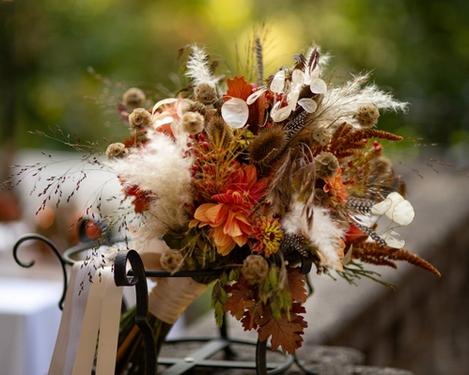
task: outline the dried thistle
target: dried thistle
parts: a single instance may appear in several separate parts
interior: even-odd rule
[[[355,115],[355,119],[357,120],[360,125],[366,128],[371,128],[377,124],[380,115],[379,110],[377,106],[373,104],[367,104],[359,107]]]
[[[106,151],[106,155],[109,159],[116,158],[124,157],[128,152],[124,144],[122,143],[112,143],[107,147]]]
[[[325,179],[334,176],[339,166],[339,163],[336,157],[332,153],[328,152],[322,152],[314,158],[315,163],[316,173],[318,177]]]
[[[286,144],[286,139],[285,134],[281,127],[275,125],[274,127],[266,129],[259,133],[252,141],[249,148],[250,158],[253,162],[265,165],[267,165],[277,158],[284,148]]]
[[[205,119],[204,118],[200,113],[196,112],[186,112],[182,117],[182,126],[185,132],[189,133],[190,134],[197,134],[203,131]]]
[[[174,272],[181,268],[181,267],[183,263],[183,256],[180,251],[172,250],[167,250],[161,254],[160,261],[161,267],[166,271],[170,272]]]
[[[321,146],[325,146],[330,143],[331,139],[331,135],[328,129],[323,127],[317,127],[311,131],[311,138]]]
[[[146,109],[142,108],[135,108],[129,116],[129,121],[130,127],[137,130],[140,129],[144,128],[150,125],[151,125],[152,120],[151,115]]]
[[[209,105],[214,104],[217,100],[217,94],[215,88],[206,83],[202,83],[194,87],[194,95],[196,100],[205,105]]]
[[[205,116],[207,113],[207,109],[205,105],[200,102],[196,101],[194,101],[186,100],[187,104],[184,110],[184,112],[195,112],[199,113],[203,116]]]
[[[144,93],[141,89],[133,87],[134,88],[129,88],[123,95],[123,96],[122,100],[125,106],[129,109],[133,109],[141,107],[145,104],[146,97]]]
[[[266,278],[269,271],[269,265],[265,258],[259,255],[249,255],[244,261],[241,269],[241,273],[244,278],[251,284],[257,284],[261,282]]]

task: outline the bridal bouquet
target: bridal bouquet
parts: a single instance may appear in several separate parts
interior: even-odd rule
[[[120,180],[123,191],[143,220],[133,236],[145,251],[158,253],[158,266],[168,271],[212,269],[224,270],[213,286],[212,301],[217,321],[226,311],[242,322],[244,330],[256,330],[261,340],[271,339],[272,347],[292,353],[302,345],[302,335],[306,326],[303,304],[307,297],[304,277],[313,267],[316,272],[343,277],[351,282],[362,277],[376,278],[376,274],[364,268],[363,263],[396,267],[395,261],[404,260],[440,275],[433,266],[404,248],[405,243],[392,228],[410,224],[415,216],[412,206],[404,197],[404,184],[394,172],[390,160],[383,155],[384,141],[399,142],[402,136],[376,129],[381,112],[404,110],[406,105],[369,83],[367,75],[358,76],[341,86],[334,86],[322,77],[328,60],[315,48],[295,57],[291,67],[283,67],[267,79],[263,78],[262,47],[257,40],[257,83],[249,82],[243,75],[226,79],[213,73],[209,58],[203,49],[192,45],[186,67],[190,85],[174,97],[162,99],[149,108],[143,107],[146,95],[136,87],[127,91],[120,106],[122,116],[128,120],[130,137],[121,143],[112,143],[107,149],[108,162]],[[205,283],[192,280],[185,286],[180,279],[169,280],[180,288],[173,289],[165,281],[158,292],[160,308],[155,303],[155,316],[172,324],[185,306],[205,289]],[[168,311],[163,295],[176,291],[177,304]],[[388,221],[382,230],[377,223]]]
[[[214,74],[210,59],[203,49],[195,45],[190,48],[185,73],[189,85],[172,97],[162,99],[150,106],[142,90],[133,87],[125,93],[118,110],[128,125],[130,136],[121,143],[112,143],[107,148],[105,165],[118,177],[125,199],[131,202],[133,210],[126,219],[132,223],[132,246],[140,252],[147,267],[170,271],[219,270],[216,279],[161,278],[150,294],[150,310],[156,338],[161,342],[169,328],[192,301],[205,291],[209,282],[213,282],[212,303],[217,321],[221,322],[224,313],[230,313],[241,322],[245,330],[256,330],[261,341],[270,340],[272,347],[292,354],[302,343],[302,336],[306,327],[304,304],[307,298],[306,275],[311,271],[345,279],[352,283],[363,277],[379,280],[379,275],[365,268],[364,263],[396,267],[396,261],[406,261],[440,275],[433,266],[405,248],[405,243],[395,230],[412,222],[415,214],[411,203],[404,198],[405,187],[382,152],[387,142],[399,142],[403,137],[377,128],[380,113],[387,111],[402,111],[407,106],[368,82],[369,75],[360,75],[337,87],[323,77],[328,60],[316,47],[294,57],[291,67],[281,67],[272,76],[263,77],[262,44],[256,39],[255,52],[256,83],[240,75],[228,78]],[[138,370],[138,347],[142,340],[128,315],[122,319],[118,356],[122,368]]]

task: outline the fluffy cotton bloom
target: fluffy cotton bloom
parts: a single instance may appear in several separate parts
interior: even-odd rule
[[[371,213],[378,216],[385,215],[391,220],[397,224],[402,225],[407,225],[411,223],[415,217],[415,213],[413,208],[410,202],[404,199],[400,194],[396,192],[392,192],[382,201],[374,205],[371,209]]]
[[[112,160],[107,163],[125,184],[138,186],[141,191],[148,192],[152,196],[145,214],[145,226],[157,236],[161,236],[170,228],[176,229],[185,224],[187,219],[186,214],[186,206],[191,203],[191,174],[190,169],[192,162],[191,158],[184,157],[181,148],[166,135],[157,132],[150,135],[148,143],[141,149],[133,149],[126,158]]]
[[[283,228],[287,234],[301,234],[310,240],[313,245],[317,247],[322,265],[337,270],[342,270],[343,266],[342,263],[344,245],[343,240],[345,233],[345,229],[337,221],[332,218],[328,209],[318,206],[313,206],[313,224],[311,229],[307,223],[304,207],[304,203],[294,199],[289,211],[282,221]]]

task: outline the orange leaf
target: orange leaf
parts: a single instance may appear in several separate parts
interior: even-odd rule
[[[264,322],[260,327],[258,331],[260,341],[264,341],[271,337],[271,342],[272,350],[276,350],[279,346],[286,352],[292,354],[294,353],[296,349],[300,347],[303,341],[302,335],[307,324],[302,316],[297,314],[306,312],[305,311],[304,307],[297,303],[293,303],[290,315],[291,319],[289,321],[287,316],[283,315],[279,320],[275,320],[272,316],[265,315]]]
[[[306,301],[308,296],[306,287],[305,286],[305,276],[300,272],[298,268],[288,268],[288,284],[292,298],[295,301],[302,303]]]
[[[227,80],[228,89],[225,95],[227,97],[233,97],[242,99],[246,100],[253,90],[253,87],[247,82],[243,76],[239,76]]]

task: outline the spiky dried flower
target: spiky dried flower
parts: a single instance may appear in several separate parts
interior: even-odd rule
[[[186,109],[187,112],[195,112],[199,113],[204,116],[207,114],[207,110],[206,106],[202,103],[197,101],[190,101],[187,106]]]
[[[182,117],[182,126],[185,132],[189,133],[190,134],[197,134],[203,131],[205,119],[204,118],[200,113],[196,112],[186,112]]]
[[[339,166],[339,163],[336,157],[332,153],[328,152],[322,152],[314,158],[315,163],[316,173],[318,177],[323,178],[328,178],[334,176]]]
[[[172,250],[167,250],[161,254],[160,261],[161,267],[166,271],[170,272],[174,272],[178,270],[182,266],[183,262],[183,256],[180,251]]]
[[[194,95],[196,100],[205,105],[209,105],[215,103],[217,99],[217,96],[215,88],[210,85],[206,83],[201,83],[194,88]]]
[[[377,106],[373,104],[366,104],[359,107],[355,115],[355,119],[357,120],[360,125],[366,128],[370,128],[376,125],[378,121],[380,114],[379,110]]]
[[[331,140],[331,135],[328,129],[327,129],[323,127],[317,127],[311,131],[311,135],[312,139],[320,145],[322,146],[326,146]]]
[[[266,165],[273,161],[282,151],[286,144],[286,138],[285,133],[282,128],[278,126],[276,126],[264,130],[257,135],[250,144],[250,158],[253,162]]]
[[[152,119],[151,115],[146,109],[142,108],[135,108],[129,116],[129,124],[131,128],[137,129],[141,129],[150,125],[151,125]]]
[[[125,157],[123,156],[127,155],[128,151],[123,143],[113,143],[108,146],[106,150],[106,155],[108,159],[116,158]]]
[[[226,147],[231,141],[233,137],[232,131],[231,129],[220,116],[212,116],[206,125],[206,131],[208,136],[211,143],[220,147]]]
[[[269,265],[265,258],[259,255],[249,255],[244,261],[241,269],[241,273],[244,278],[251,284],[257,284],[261,282],[266,278],[269,271]]]
[[[143,106],[146,99],[146,97],[144,93],[141,89],[133,87],[127,90],[123,95],[122,101],[127,108],[132,109],[138,108]]]

